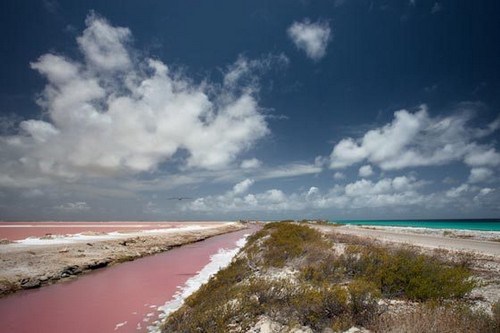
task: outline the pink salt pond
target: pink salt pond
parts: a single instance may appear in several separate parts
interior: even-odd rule
[[[165,229],[176,228],[194,224],[201,225],[206,225],[214,222],[123,222],[118,222],[0,222],[0,239],[15,240],[19,240],[31,237],[42,237],[48,235],[60,235],[84,233],[88,232],[103,233],[115,232],[116,231],[129,232],[143,230]]]
[[[210,257],[223,248],[228,249],[235,248],[237,240],[254,230],[243,230],[213,237],[200,242],[184,246],[162,253],[107,268],[82,276],[75,280],[44,287],[40,289],[23,291],[0,299],[0,332],[20,333],[25,332],[77,333],[98,332],[147,332],[147,327],[157,320],[159,315],[158,307],[171,300],[182,285],[210,262]]]

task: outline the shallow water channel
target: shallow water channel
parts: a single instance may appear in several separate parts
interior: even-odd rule
[[[171,300],[188,279],[194,276],[206,265],[210,262],[210,257],[222,249],[236,249],[236,241],[255,230],[246,229],[210,238],[203,241],[184,246],[159,254],[95,271],[71,281],[59,283],[39,289],[22,291],[4,298],[0,299],[0,332],[16,333],[21,332],[81,333],[96,332],[147,332],[147,327],[157,320],[159,314],[158,307]]]

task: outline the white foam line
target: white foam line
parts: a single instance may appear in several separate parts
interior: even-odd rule
[[[218,253],[215,254],[210,257],[210,262],[205,266],[194,276],[188,279],[183,287],[178,287],[179,291],[172,297],[174,298],[158,308],[159,313],[160,311],[159,320],[154,322],[154,325],[148,327],[148,333],[160,333],[160,328],[161,320],[165,318],[172,313],[181,307],[185,299],[195,292],[215,274],[220,270],[228,266],[233,258],[245,244],[247,237],[251,234],[246,234],[236,242],[236,247],[232,249],[219,249]]]

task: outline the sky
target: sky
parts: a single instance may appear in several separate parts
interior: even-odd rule
[[[500,3],[496,1],[409,0],[241,1],[159,1],[7,0],[0,3],[0,169],[0,220],[206,220],[316,218],[335,220],[349,219],[500,218]]]

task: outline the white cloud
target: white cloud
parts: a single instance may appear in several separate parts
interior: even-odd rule
[[[412,113],[406,110],[401,110],[394,113],[394,120],[390,123],[367,132],[360,139],[345,138],[335,145],[330,156],[330,167],[335,169],[347,167],[360,162],[367,161],[378,166],[384,170],[392,170],[420,166],[443,165],[455,161],[462,161],[470,166],[500,165],[500,154],[491,146],[484,144],[479,144],[476,140],[491,134],[497,128],[489,126],[486,131],[466,125],[471,118],[471,112],[462,112],[446,117],[430,117],[425,106],[421,106],[417,112]]]
[[[243,160],[240,165],[242,169],[253,169],[258,168],[262,165],[261,161],[255,158],[253,158],[251,159]]]
[[[322,167],[315,164],[295,163],[291,163],[286,165],[265,170],[255,177],[262,179],[269,179],[278,178],[293,177],[320,173],[322,171]]]
[[[225,167],[232,163],[240,153],[252,147],[255,142],[270,132],[257,100],[258,87],[256,73],[279,63],[286,63],[286,57],[282,56],[251,60],[241,57],[226,70],[222,86],[205,82],[198,85],[181,73],[177,73],[159,60],[138,58],[130,48],[131,32],[126,28],[112,26],[101,17],[91,13],[86,20],[87,27],[77,41],[85,60],[80,62],[52,53],[43,55],[31,64],[48,82],[38,102],[47,116],[44,120],[27,120],[20,123],[21,134],[0,137],[0,186],[18,186],[41,179],[46,183],[57,177],[73,180],[83,176],[102,176],[132,174],[155,170],[160,164],[170,160],[179,152],[184,165],[191,168],[216,169]],[[258,166],[256,159],[242,163],[247,167]]]
[[[238,193],[234,191],[229,191],[222,195],[214,196],[208,196],[196,199],[192,202],[184,205],[182,210],[189,211],[201,211],[230,212],[241,211],[264,210],[270,211],[279,210],[294,210],[301,209],[290,205],[289,198],[280,190],[272,189],[261,193],[253,194]]]
[[[237,194],[241,194],[247,192],[249,188],[253,185],[254,181],[253,179],[246,179],[234,185],[233,190],[234,193]]]
[[[336,180],[340,180],[346,178],[345,174],[341,172],[338,171],[334,173],[333,178]]]
[[[465,194],[471,189],[469,185],[467,184],[461,184],[460,186],[454,187],[450,189],[446,192],[446,196],[452,198],[457,198]]]
[[[328,23],[323,21],[311,22],[308,18],[301,22],[294,22],[287,30],[288,34],[298,49],[305,51],[307,56],[313,60],[317,61],[325,56],[328,43],[331,38],[331,30]]]
[[[59,205],[54,207],[57,211],[58,210],[69,212],[77,212],[86,211],[90,209],[90,207],[86,202],[80,201],[78,202],[70,202]]]
[[[358,173],[360,177],[365,177],[363,178],[369,177],[374,174],[372,167],[369,165],[365,165],[361,167],[360,168],[358,172]]]
[[[234,212],[245,211],[294,211],[308,209],[320,209],[331,208],[348,209],[382,207],[394,207],[409,206],[423,203],[428,199],[417,191],[426,184],[411,177],[402,176],[393,178],[385,178],[377,182],[374,182],[364,179],[342,186],[336,186],[323,194],[318,187],[312,186],[305,192],[286,194],[277,188],[258,193],[246,193],[249,186],[245,186],[245,191],[234,191],[242,183],[236,184],[234,188],[222,195],[201,197],[190,203],[183,205],[183,210],[204,211]]]
[[[471,166],[500,166],[500,154],[494,148],[490,148],[481,146],[472,146],[470,151],[465,157],[465,163]]]
[[[312,185],[308,189],[297,192],[286,193],[279,189],[273,188],[269,190],[260,192],[249,192],[249,186],[245,186],[245,191],[238,192],[232,189],[221,195],[211,195],[198,198],[192,202],[183,203],[182,211],[226,213],[259,212],[291,212],[304,211],[308,213],[315,212],[319,210],[337,210],[341,212],[373,212],[373,208],[385,213],[407,211],[419,215],[423,209],[441,211],[447,209],[454,214],[456,210],[467,211],[476,211],[482,207],[495,207],[497,197],[491,194],[495,192],[494,188],[482,188],[467,184],[463,184],[447,189],[427,193],[429,181],[420,180],[412,176],[399,176],[392,178],[383,178],[377,181],[362,179],[349,183],[344,186],[336,185],[329,189],[322,189]]]
[[[493,171],[487,168],[472,168],[470,171],[470,176],[469,174],[468,182],[473,183],[478,183],[488,181],[490,181],[493,176]]]
[[[127,28],[117,27],[113,27],[93,13],[86,18],[86,28],[82,36],[78,37],[77,40],[79,46],[87,61],[87,65],[98,71],[103,70],[127,70],[131,65],[131,60],[128,52],[126,48],[126,44],[131,38],[131,31]]]

